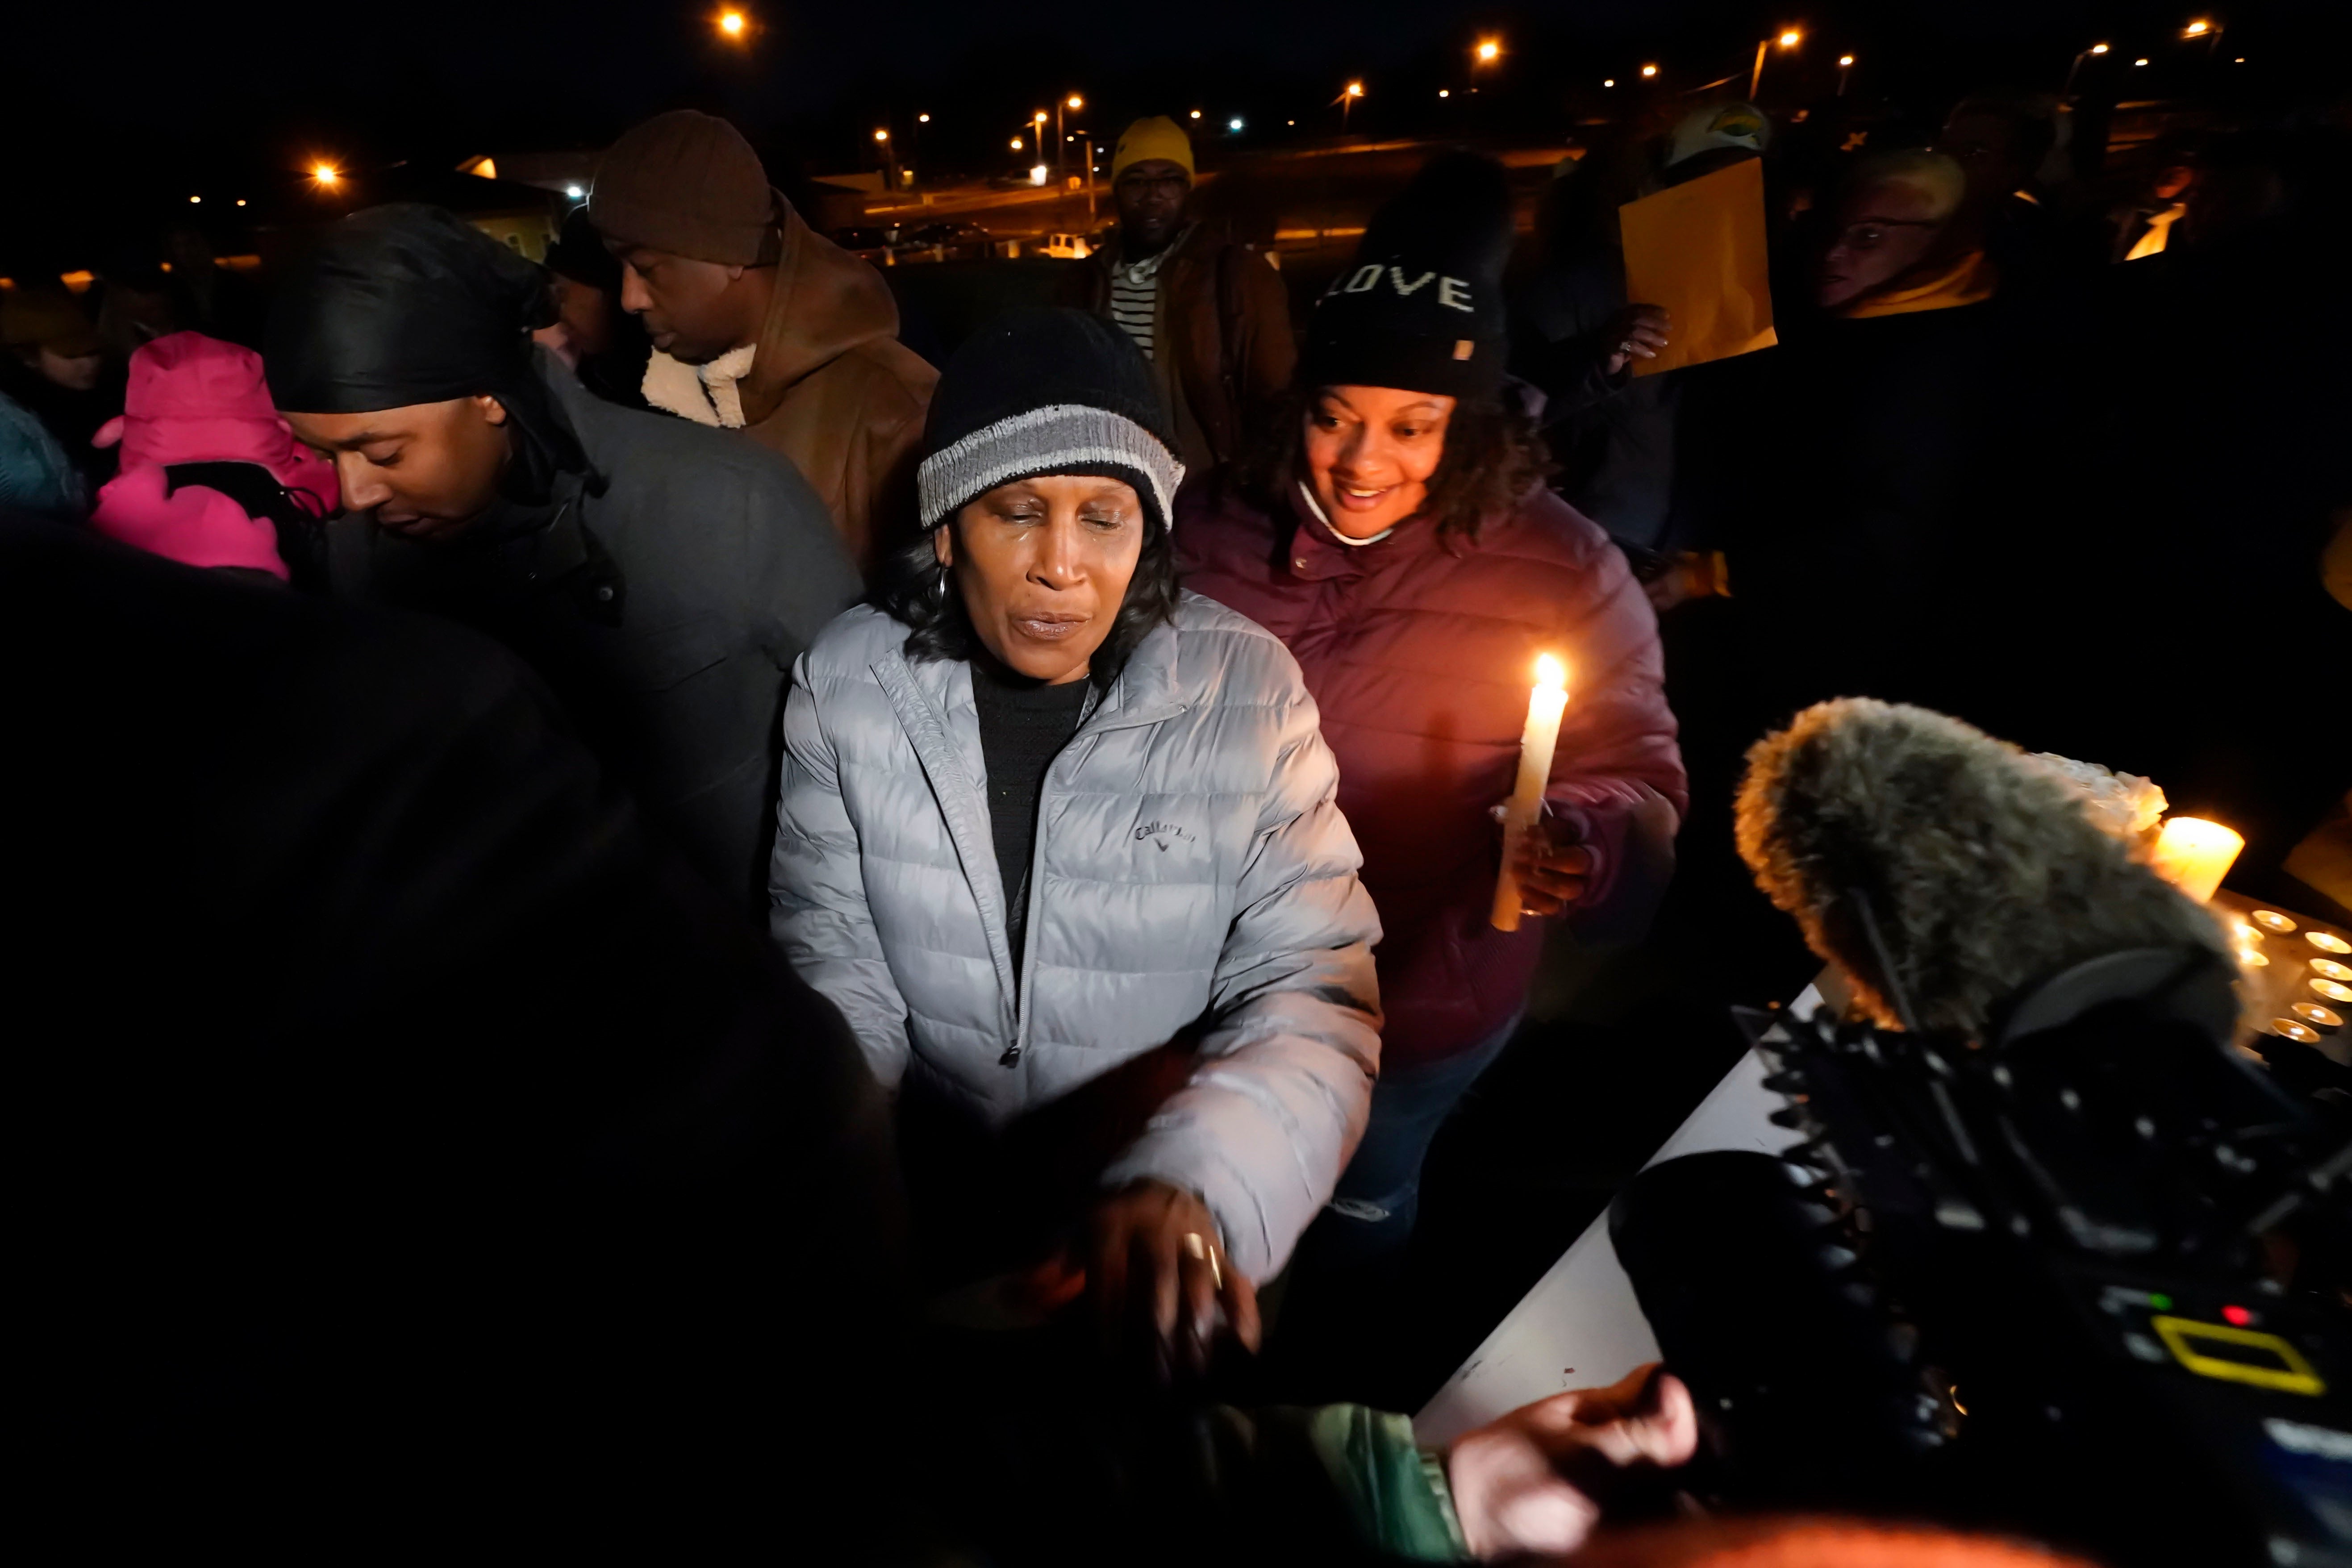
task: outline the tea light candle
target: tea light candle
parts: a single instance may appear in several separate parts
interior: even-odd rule
[[[2210,900],[2244,845],[2242,836],[2221,825],[2192,817],[2176,816],[2165,822],[2150,858],[2152,868],[2200,903]]]
[[[2339,954],[2352,953],[2352,944],[2328,931],[2313,931],[2305,932],[2305,941],[2311,945],[2329,953]]]
[[[2270,962],[2268,956],[2262,952],[2249,948],[2242,948],[2237,951],[2237,959],[2242,966],[2249,968],[2258,968],[2269,966]]]
[[[2352,983],[2352,966],[2325,959],[2315,959],[2308,962],[2311,969],[2323,977],[2340,982]]]
[[[2308,1045],[2316,1045],[2319,1039],[2318,1033],[2306,1026],[2291,1018],[2277,1018],[2271,1021],[2270,1027],[2271,1032],[2291,1040]]]
[[[2287,1009],[2295,1018],[2324,1034],[2333,1034],[2343,1026],[2342,1016],[2328,1008],[2312,1003],[2295,1003]]]
[[[1507,806],[1503,858],[1490,916],[1493,928],[1509,932],[1519,928],[1522,906],[1520,888],[1514,868],[1525,836],[1540,813],[1567,699],[1566,670],[1561,661],[1548,652],[1538,658],[1523,737],[1516,788]]]
[[[2252,911],[2249,918],[2253,924],[2268,934],[2287,934],[2297,929],[2297,922],[2288,916],[2273,910],[2257,910]]]
[[[2352,986],[2325,978],[2309,981],[2309,986],[2314,993],[2330,1001],[2341,1004],[2352,1004]]]

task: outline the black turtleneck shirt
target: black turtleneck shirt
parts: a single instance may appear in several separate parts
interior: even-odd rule
[[[984,659],[972,661],[974,696],[986,769],[986,787],[994,850],[1005,895],[1008,934],[1016,977],[1020,971],[1029,900],[1028,878],[1034,853],[1040,791],[1049,764],[1077,730],[1090,687],[1086,679],[1047,686],[992,669]]]

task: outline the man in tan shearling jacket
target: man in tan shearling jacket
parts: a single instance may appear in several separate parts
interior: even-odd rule
[[[911,531],[913,469],[936,371],[897,341],[898,307],[878,274],[814,231],[770,184],[755,152],[728,121],[686,110],[659,115],[626,133],[604,157],[589,202],[590,219],[624,265],[623,307],[643,318],[655,347],[642,390],[653,406],[706,425],[740,429],[792,459],[826,504],[863,573],[898,541],[893,530]]]

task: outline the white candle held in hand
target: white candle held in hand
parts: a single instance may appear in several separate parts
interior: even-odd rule
[[[1523,736],[1516,786],[1507,806],[1502,863],[1490,920],[1494,928],[1509,932],[1519,928],[1522,905],[1520,887],[1514,868],[1528,829],[1539,819],[1567,697],[1565,667],[1554,655],[1543,654],[1537,660],[1537,681],[1532,689]]]

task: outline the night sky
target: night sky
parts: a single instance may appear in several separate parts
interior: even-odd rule
[[[870,158],[872,127],[932,111],[926,162],[980,170],[1030,109],[1073,89],[1089,95],[1094,129],[1112,132],[1133,114],[1197,108],[1247,117],[1254,139],[1295,116],[1315,117],[1349,75],[1369,82],[1358,129],[1426,133],[1436,94],[1482,32],[1500,34],[1511,51],[1489,104],[1498,130],[1567,120],[1568,87],[1654,57],[1686,83],[1744,68],[1757,37],[1793,22],[1817,37],[1811,69],[1851,48],[1869,64],[1864,85],[1929,99],[1993,81],[2055,87],[2074,48],[2111,37],[2120,51],[2167,47],[2194,5],[2109,0],[1580,0],[1548,5],[1448,5],[1398,0],[1203,0],[1158,6],[1098,0],[762,0],[743,6],[758,28],[749,48],[724,46],[711,25],[717,5],[657,0],[558,6],[438,0],[365,6],[252,0],[234,6],[135,5],[27,0],[8,23],[0,261],[84,245],[96,230],[150,224],[195,189],[251,195],[258,209],[290,198],[314,156],[361,168],[510,150],[597,146],[647,112],[686,104],[730,114],[781,168],[822,173]],[[2231,51],[2256,52],[2277,90],[2324,93],[2352,73],[2343,45],[2347,0],[2267,0],[2220,9]]]

